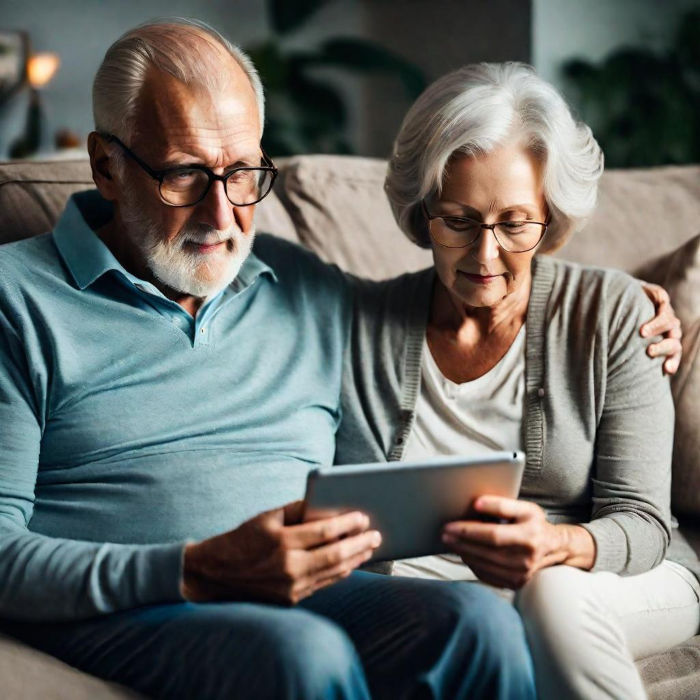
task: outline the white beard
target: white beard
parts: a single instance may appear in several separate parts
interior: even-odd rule
[[[251,251],[255,234],[254,228],[244,235],[235,225],[225,232],[206,225],[185,226],[171,242],[164,241],[160,227],[134,203],[125,206],[123,202],[120,211],[127,237],[144,258],[148,267],[158,281],[177,292],[200,298],[212,297],[233,282]],[[210,245],[227,240],[224,249],[211,253],[202,253],[183,249],[187,242]]]

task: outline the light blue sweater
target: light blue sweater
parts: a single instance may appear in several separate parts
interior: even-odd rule
[[[53,233],[0,247],[0,616],[28,620],[75,619],[178,598],[184,542],[228,530],[261,511],[303,496],[306,474],[314,465],[331,463],[338,420],[342,355],[350,320],[350,303],[342,274],[295,245],[260,235],[236,282],[202,308],[195,320],[151,285],[128,274],[86,223],[110,216],[96,191],[72,199]]]

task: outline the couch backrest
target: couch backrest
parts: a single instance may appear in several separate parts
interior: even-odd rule
[[[583,230],[574,235],[555,256],[583,263],[619,268],[633,273],[659,257],[677,249],[700,231],[700,165],[606,171],[602,177],[596,211]]]
[[[48,231],[52,228],[66,201],[73,193],[93,186],[88,161],[57,161],[55,162],[22,162],[0,163],[0,243],[26,238]]]
[[[279,160],[280,176],[274,192],[260,204],[256,213],[257,229],[302,242],[322,257],[358,274],[377,279],[430,265],[430,253],[411,244],[396,226],[383,190],[386,161],[358,157],[316,155]],[[598,208],[588,225],[570,240],[556,256],[580,262],[617,267],[632,273],[680,245],[700,230],[700,166],[680,166],[606,172],[602,179]],[[88,161],[51,161],[47,162],[16,162],[0,164],[0,243],[49,231],[71,193],[93,186]]]

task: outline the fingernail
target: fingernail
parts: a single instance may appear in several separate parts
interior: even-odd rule
[[[442,534],[442,540],[444,543],[451,544],[455,542],[456,541],[456,537],[449,533],[446,532]]]
[[[643,327],[641,331],[642,336],[645,337],[649,336],[650,332],[648,328],[647,327]]]
[[[361,517],[361,521],[360,526],[364,529],[368,528],[370,523],[369,517],[366,515],[362,515]]]
[[[380,545],[382,540],[381,534],[377,531],[372,532],[371,542],[372,546],[376,547]]]

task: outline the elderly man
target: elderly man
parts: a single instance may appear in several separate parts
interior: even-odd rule
[[[93,86],[96,130],[88,139],[96,191],[73,197],[53,233],[2,247],[0,254],[0,608],[4,629],[82,669],[157,697],[473,697],[526,698],[534,695],[531,667],[520,622],[511,607],[483,587],[394,579],[354,570],[369,558],[381,539],[361,513],[352,513],[313,523],[300,523],[300,497],[309,468],[332,461],[334,434],[339,418],[340,365],[349,325],[350,301],[342,274],[294,246],[261,235],[252,254],[254,205],[269,192],[276,170],[260,147],[264,105],[259,79],[248,59],[211,29],[190,21],[150,23],[125,34],[108,51]]]

